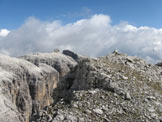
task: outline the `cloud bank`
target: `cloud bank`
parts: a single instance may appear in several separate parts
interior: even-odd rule
[[[145,26],[140,27],[136,27],[126,22],[122,22],[116,25],[111,25],[111,19],[108,15],[98,14],[93,16],[89,18],[79,20],[75,22],[64,25],[59,21],[54,21],[50,22],[46,21],[41,21],[33,17],[28,18],[23,25],[19,28],[10,32],[10,34],[8,30],[1,30],[0,33],[0,40],[0,52],[13,56],[18,56],[23,55],[27,53],[38,52],[51,52],[55,48],[59,48],[60,50],[65,49],[69,49],[81,54],[94,57],[98,56],[102,56],[107,54],[111,52],[115,49],[117,49],[121,52],[126,53],[129,55],[139,56],[145,59],[150,62],[154,62],[162,60],[162,29],[158,29]]]
[[[9,34],[10,31],[6,29],[0,29],[0,39],[1,39],[5,37]]]
[[[6,29],[1,29],[0,32],[0,36],[3,37],[7,36],[10,31]]]

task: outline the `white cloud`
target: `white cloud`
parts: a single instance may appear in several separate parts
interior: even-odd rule
[[[33,17],[28,18],[24,24],[19,28],[10,32],[7,36],[0,41],[0,49],[1,53],[9,53],[10,55],[17,56],[33,52],[51,52],[54,48],[65,49],[70,49],[84,55],[93,56],[98,56],[105,55],[111,52],[115,49],[117,49],[120,51],[129,55],[134,55],[142,57],[149,61],[154,62],[158,60],[162,60],[162,29],[158,29],[145,26],[141,27],[136,27],[125,22],[120,23],[116,25],[112,25],[110,17],[106,15],[100,14],[86,19],[82,19],[75,22],[64,25],[59,21],[47,22],[41,21]]]
[[[0,32],[0,38],[1,36],[4,37],[8,35],[10,31],[6,29],[1,29]]]

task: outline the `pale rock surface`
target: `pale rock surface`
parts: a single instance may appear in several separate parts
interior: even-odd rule
[[[21,59],[13,58],[4,55],[0,55],[0,98],[0,111],[3,116],[0,115],[0,121],[9,122],[15,121],[16,122],[28,122],[30,117],[30,122],[119,122],[162,122],[162,112],[161,108],[162,100],[162,68],[160,64],[158,65],[148,64],[143,60],[139,58],[122,54],[119,52],[114,53],[98,58],[90,58],[79,55],[71,51],[65,50],[63,54],[59,52],[47,53],[32,54],[21,57]],[[8,120],[5,120],[4,116],[8,116]]]
[[[7,122],[29,122],[29,119],[32,119],[31,115],[38,112],[40,110],[44,107],[49,105],[53,103],[53,90],[56,88],[59,81],[59,76],[63,76],[67,74],[77,63],[70,57],[57,53],[53,53],[49,54],[39,54],[39,56],[32,56],[32,55],[28,57],[28,61],[30,59],[31,62],[24,60],[21,56],[21,60],[20,58],[14,58],[0,54],[0,97],[1,95],[0,104],[0,110],[1,112],[0,121]],[[8,116],[7,118],[5,117]]]
[[[58,52],[54,52],[50,53],[45,53],[31,54],[20,57],[28,61],[34,63],[32,64],[38,65],[40,63],[44,63],[56,69],[59,73],[61,77],[65,76],[70,70],[74,68],[77,64],[76,62],[72,57],[61,54],[63,53]]]
[[[139,58],[125,55],[118,52],[102,57],[96,59],[84,58],[78,61],[78,65],[69,74],[62,82],[62,84],[58,84],[58,88],[56,90],[56,96],[54,95],[55,100],[58,100],[51,106],[49,106],[49,110],[46,112],[53,115],[53,121],[59,121],[63,122],[65,121],[80,122],[84,121],[91,122],[118,122],[116,121],[125,122],[132,122],[136,121],[145,122],[160,122],[162,117],[160,106],[162,102],[162,84],[161,77],[162,68],[154,65],[148,64],[143,60]],[[36,120],[39,122],[44,122],[38,117]],[[75,59],[73,53],[67,53]],[[71,117],[67,121],[66,119],[67,115]],[[42,118],[46,118],[45,114]],[[149,96],[155,96],[153,97],[147,97]],[[73,119],[78,118],[80,119]],[[55,113],[51,114],[50,113]]]

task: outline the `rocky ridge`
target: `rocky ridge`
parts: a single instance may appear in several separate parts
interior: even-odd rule
[[[162,71],[161,62],[156,65],[148,64],[143,60],[139,58],[122,54],[116,51],[106,56],[97,58],[90,58],[82,56],[68,50],[64,50],[63,53],[57,52],[26,55],[19,58],[12,58],[4,55],[0,55],[0,97],[1,95],[0,104],[0,122],[67,122],[139,122],[162,122]]]

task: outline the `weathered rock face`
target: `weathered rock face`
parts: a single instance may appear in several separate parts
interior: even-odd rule
[[[3,122],[11,122],[15,121],[20,122],[19,119],[18,112],[16,108],[16,106],[14,103],[13,104],[11,100],[11,96],[8,94],[9,90],[7,85],[10,84],[11,80],[13,76],[14,75],[10,73],[5,71],[0,68],[0,121]]]
[[[20,112],[18,116],[21,121],[28,122],[31,114],[32,114],[32,108],[34,112],[34,110],[38,110],[45,106],[49,105],[51,104],[53,100],[51,94],[53,94],[53,90],[55,87],[55,85],[58,81],[58,72],[55,70],[46,66],[44,66],[40,65],[40,68],[29,62],[21,59],[11,58],[7,56],[1,55],[0,54],[0,59],[1,75],[2,75],[0,80],[1,86],[1,94],[4,95],[5,101],[3,100],[6,105],[6,109],[9,109],[7,105],[8,104],[9,104],[11,108],[10,111],[12,112],[16,111]],[[37,106],[39,108],[34,108]],[[11,106],[9,103],[12,103]],[[1,116],[3,120],[3,116]]]
[[[65,50],[62,54],[58,52],[28,55],[24,56],[19,59],[9,57],[0,54],[0,113],[1,111],[0,122],[29,122],[29,120],[32,122],[83,122],[115,122],[119,121],[124,122],[132,122],[136,121],[145,122],[162,122],[162,69],[161,65],[154,65],[148,64],[143,60],[139,58],[125,55],[116,51],[112,54],[103,57],[95,58],[90,58],[81,56],[71,51]]]
[[[33,55],[27,55],[20,57],[28,61],[34,63],[32,64],[38,65],[39,63],[43,63],[48,65],[52,67],[58,71],[60,76],[60,78],[64,77],[67,73],[71,71],[71,69],[73,69],[77,64],[76,62],[72,57],[64,55],[58,52],[55,52],[51,53],[40,53]]]
[[[12,58],[7,56],[1,55],[0,56],[0,93],[1,97],[0,110],[1,112],[0,121],[7,122],[20,122],[18,121],[25,122],[29,122],[29,119],[32,119],[31,115],[38,112],[40,110],[44,107],[49,105],[54,102],[53,101],[53,91],[57,86],[58,81],[59,83],[59,75],[63,76],[67,74],[70,70],[70,68],[73,68],[76,64],[76,63],[71,57],[65,56],[61,54],[55,53],[51,53],[53,54],[41,54],[36,56],[36,55],[25,56],[29,61],[29,58],[32,63],[31,63],[23,59]],[[8,116],[8,119],[6,119],[6,116]]]
[[[36,120],[38,122],[48,121],[59,122],[69,121],[76,122],[82,122],[86,121],[91,122],[115,122],[119,121],[124,122],[144,121],[153,122],[162,122],[162,85],[161,77],[162,68],[154,65],[147,64],[144,60],[134,57],[128,56],[117,52],[107,56],[94,59],[89,59],[87,58],[80,60],[77,66],[71,72],[61,84],[58,83],[57,93],[53,96],[59,99],[52,106],[48,106],[45,110],[41,111],[45,114],[41,114]],[[68,53],[69,56],[73,53]]]

